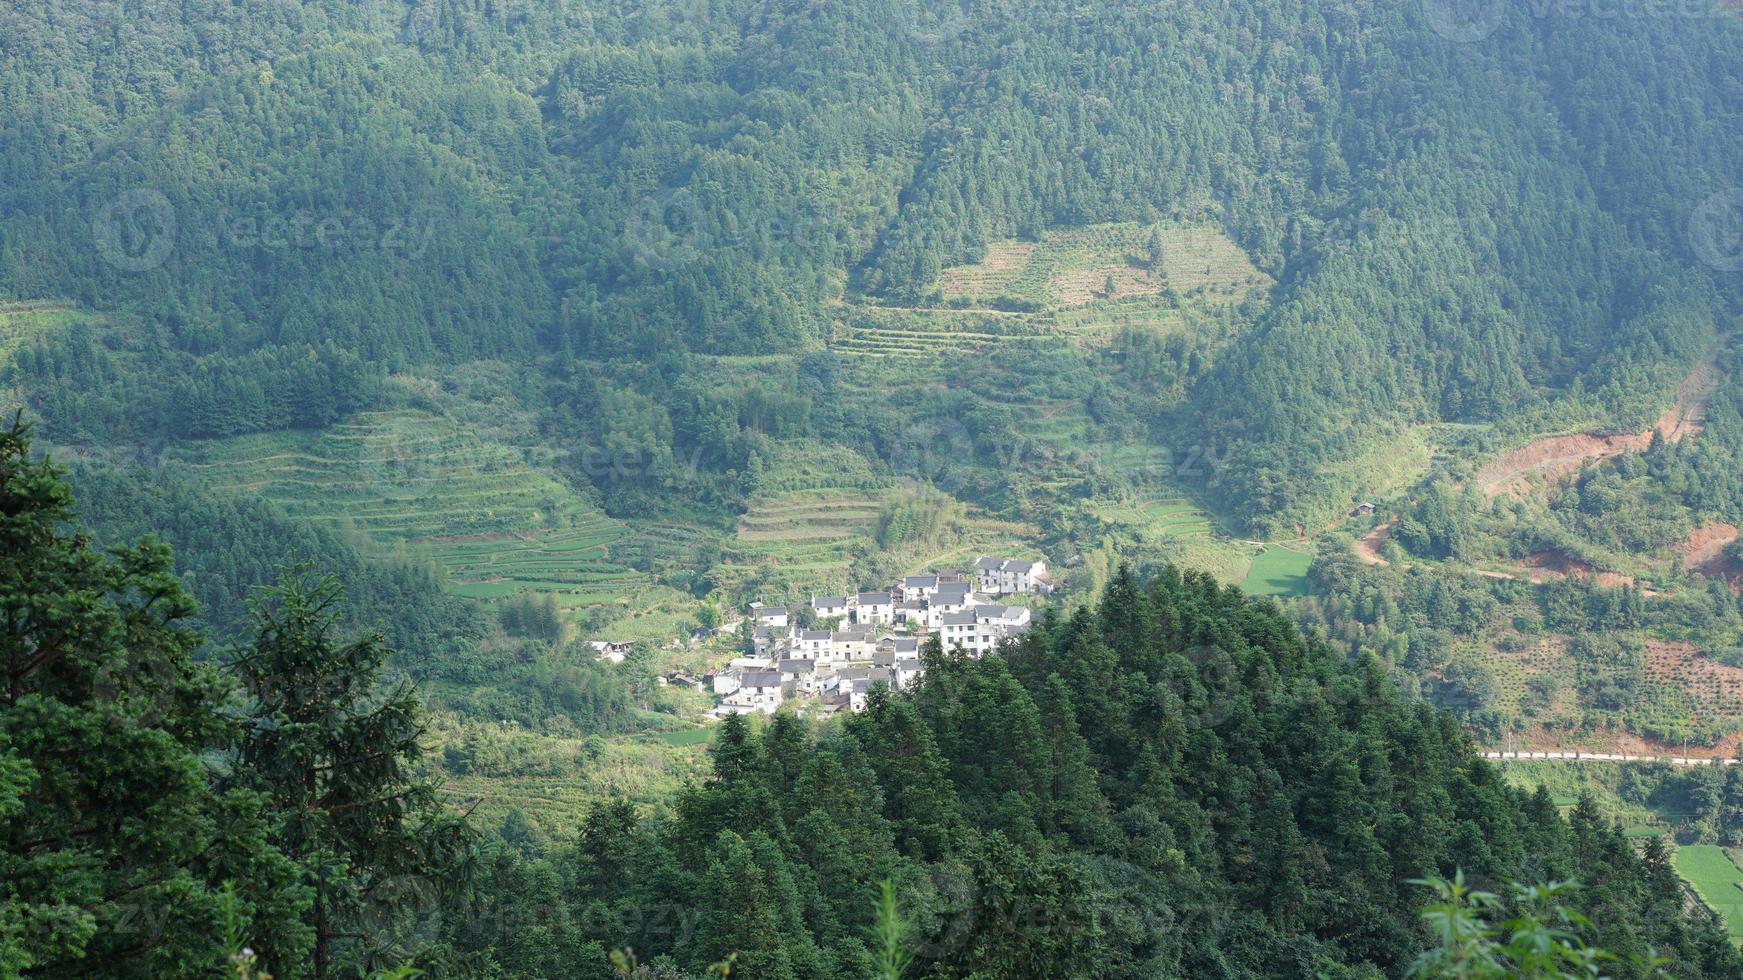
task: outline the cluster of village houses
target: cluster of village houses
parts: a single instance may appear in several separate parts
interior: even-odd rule
[[[1029,628],[1032,615],[1026,606],[998,603],[998,596],[1052,591],[1044,562],[981,556],[971,572],[908,576],[883,591],[813,598],[809,604],[818,628],[802,628],[789,608],[752,603],[748,617],[754,629],[754,653],[733,659],[728,667],[703,679],[704,687],[722,698],[715,714],[774,713],[789,699],[807,699],[816,712],[863,711],[870,691],[878,685],[902,691],[924,673],[919,650],[927,638],[936,634],[945,650],[959,650],[977,658],[995,650],[1002,640],[1019,636]]]

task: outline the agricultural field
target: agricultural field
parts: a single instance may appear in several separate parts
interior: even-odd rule
[[[1692,643],[1648,640],[1642,680],[1649,712],[1647,720],[1655,730],[1664,732],[1697,728],[1732,730],[1743,723],[1743,668],[1732,667],[1707,657]]]
[[[741,584],[754,580],[757,595],[793,598],[871,588],[902,574],[913,574],[927,569],[965,566],[981,553],[1032,552],[1025,543],[1039,537],[1039,529],[989,517],[940,492],[905,483],[886,487],[821,487],[758,498],[740,519],[735,534],[728,542],[720,570]],[[876,535],[880,518],[889,508],[913,507],[919,500],[940,522],[928,531],[881,546]]]
[[[1149,227],[1135,224],[1112,224],[1051,231],[1040,243],[1004,242],[991,244],[983,262],[943,271],[938,293],[948,307],[887,307],[844,302],[836,308],[829,349],[845,357],[913,364],[948,355],[998,348],[1055,347],[1065,342],[1094,347],[1126,327],[1167,333],[1186,329],[1181,304],[1208,307],[1237,303],[1252,291],[1268,289],[1272,283],[1222,231],[1209,227],[1163,226],[1164,258],[1160,271],[1148,268]]]
[[[1505,760],[1494,762],[1509,785],[1532,793],[1541,785],[1550,793],[1556,806],[1564,812],[1578,803],[1582,794],[1590,795],[1604,819],[1622,824],[1626,835],[1635,838],[1663,837],[1673,832],[1681,815],[1660,810],[1636,801],[1633,793],[1625,800],[1621,786],[1632,781],[1641,767],[1636,764],[1616,765],[1571,764],[1547,760]]]
[[[1207,226],[1160,225],[1163,245],[1161,268],[1151,268],[1149,254],[1151,227],[1128,222],[1049,231],[1040,242],[1003,242],[991,244],[982,262],[944,270],[937,285],[942,298],[953,303],[1050,309],[1081,306],[1092,302],[1156,295],[1169,288],[1182,297],[1239,301],[1249,290],[1268,288],[1270,279],[1253,267],[1246,254],[1219,229]]]
[[[1122,557],[1140,560],[1170,561],[1182,567],[1205,571],[1224,584],[1237,584],[1248,578],[1253,552],[1252,546],[1231,539],[1221,532],[1211,516],[1187,500],[1177,496],[1141,494],[1125,500],[1089,502],[1087,509],[1096,517],[1112,526]]]
[[[851,357],[916,361],[979,350],[994,346],[1059,345],[1063,339],[1038,318],[1025,314],[983,310],[911,309],[846,304],[838,308],[831,347],[838,354]]]
[[[828,488],[787,493],[759,500],[741,517],[731,546],[735,565],[775,565],[781,578],[798,583],[809,580],[817,592],[855,588],[850,569],[856,556],[867,549],[883,502],[882,493],[850,488]]]
[[[1720,916],[1734,941],[1743,939],[1743,876],[1728,849],[1712,845],[1686,845],[1678,848],[1673,861],[1677,873],[1692,886],[1703,902]]]
[[[1540,724],[1556,719],[1565,719],[1570,724],[1576,723],[1582,714],[1576,687],[1578,671],[1571,655],[1567,638],[1559,636],[1525,636],[1509,632],[1501,637],[1495,648],[1484,653],[1484,662],[1494,677],[1496,689],[1494,707],[1510,717],[1528,717]],[[1551,702],[1541,703],[1541,697],[1532,692],[1536,690],[1553,692]]]
[[[1279,596],[1298,596],[1306,594],[1306,576],[1314,555],[1297,547],[1268,543],[1252,560],[1248,575],[1240,584],[1243,591],[1250,595]]]
[[[495,600],[528,593],[554,595],[561,607],[573,611],[614,603],[630,614],[648,613],[646,624],[613,627],[623,637],[669,636],[676,626],[679,596],[621,558],[657,539],[658,527],[642,534],[605,514],[556,475],[551,452],[496,442],[449,417],[413,410],[371,412],[323,431],[278,433],[187,443],[175,452],[218,491],[264,497],[282,506],[290,514],[344,531],[376,553],[429,561],[442,568],[453,591],[476,599]]]

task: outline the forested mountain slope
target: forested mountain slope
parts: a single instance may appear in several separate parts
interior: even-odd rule
[[[1714,242],[1689,241],[1690,218],[1739,179],[1738,18],[1721,5],[1618,15],[1504,3],[1463,21],[1445,4],[1071,5],[848,3],[503,4],[450,0],[230,8],[168,2],[137,18],[125,2],[9,4],[1,48],[0,287],[18,297],[59,296],[147,311],[162,345],[213,359],[276,346],[330,345],[392,364],[564,350],[606,358],[682,348],[732,354],[804,351],[828,344],[832,304],[847,294],[906,304],[930,296],[941,268],[978,259],[990,242],[1103,221],[1193,220],[1219,223],[1278,283],[1269,306],[1157,424],[1157,439],[1188,432],[1214,443],[1228,470],[1213,492],[1249,520],[1334,494],[1323,463],[1353,456],[1374,426],[1438,419],[1491,423],[1542,411],[1600,426],[1636,426],[1655,411],[1735,301],[1735,277],[1710,267]]]
[[[197,660],[192,601],[173,578],[168,550],[150,543],[99,553],[80,530],[63,472],[31,454],[25,431],[0,431],[0,595],[16,612],[0,659],[0,969],[8,975],[150,976],[264,968],[279,976],[338,976],[409,964],[443,976],[610,977],[605,951],[633,948],[663,976],[703,976],[714,962],[759,979],[873,976],[871,894],[888,881],[910,930],[892,942],[912,958],[910,975],[935,977],[1394,976],[1439,941],[1414,912],[1432,894],[1416,876],[1463,871],[1475,886],[1509,880],[1580,880],[1568,899],[1586,916],[1553,943],[1595,943],[1615,955],[1611,976],[1646,976],[1650,956],[1676,977],[1736,976],[1743,963],[1710,917],[1689,917],[1661,846],[1636,849],[1585,800],[1564,821],[1550,795],[1509,789],[1446,714],[1403,698],[1376,662],[1351,663],[1297,630],[1273,607],[1172,568],[1145,584],[1122,571],[1096,608],[1048,619],[1003,656],[975,660],[929,648],[926,678],[910,693],[875,692],[867,712],[816,732],[788,712],[755,729],[736,716],[720,729],[707,782],[688,785],[652,820],[625,799],[593,806],[576,841],[547,859],[523,855],[524,838],[485,842],[433,803],[434,786],[420,776],[424,715],[405,686],[377,686],[385,651],[378,636],[347,640],[335,624],[340,595],[303,572],[256,598],[248,640],[216,665]]]

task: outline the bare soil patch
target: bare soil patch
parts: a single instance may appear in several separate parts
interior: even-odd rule
[[[1723,556],[1725,548],[1738,539],[1739,531],[1737,527],[1727,523],[1717,522],[1694,529],[1687,538],[1676,546],[1676,550],[1683,560],[1685,567],[1696,570],[1715,562]]]
[[[1545,437],[1505,454],[1483,467],[1477,477],[1478,488],[1487,495],[1522,494],[1529,489],[1534,477],[1553,483],[1574,473],[1587,462],[1605,459],[1627,452],[1640,452],[1649,447],[1652,435],[1651,431],[1644,433],[1598,435],[1587,433]]]
[[[1355,542],[1353,549],[1358,558],[1365,563],[1378,566],[1386,566],[1390,563],[1380,555],[1380,550],[1396,525],[1396,521],[1389,521],[1375,527]]]
[[[1627,452],[1643,452],[1649,447],[1655,434],[1660,434],[1672,443],[1701,431],[1705,421],[1707,402],[1716,380],[1716,362],[1723,341],[1716,342],[1679,385],[1675,404],[1645,432],[1612,434],[1581,433],[1543,437],[1497,458],[1479,471],[1476,484],[1486,495],[1522,494],[1529,490],[1534,477],[1546,482],[1556,482],[1578,471],[1587,462],[1605,459]]]

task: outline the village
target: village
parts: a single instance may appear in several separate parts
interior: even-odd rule
[[[872,690],[879,686],[900,692],[924,674],[921,649],[935,635],[944,650],[979,657],[995,651],[1003,641],[1021,636],[1031,626],[1031,608],[999,601],[1000,597],[1046,595],[1054,589],[1044,562],[981,555],[969,571],[907,576],[879,591],[813,597],[804,609],[751,602],[744,623],[750,634],[750,650],[705,677],[673,676],[667,680],[711,693],[720,699],[712,713],[717,717],[751,713],[773,714],[789,701],[801,702],[801,711],[821,715],[863,711]]]

